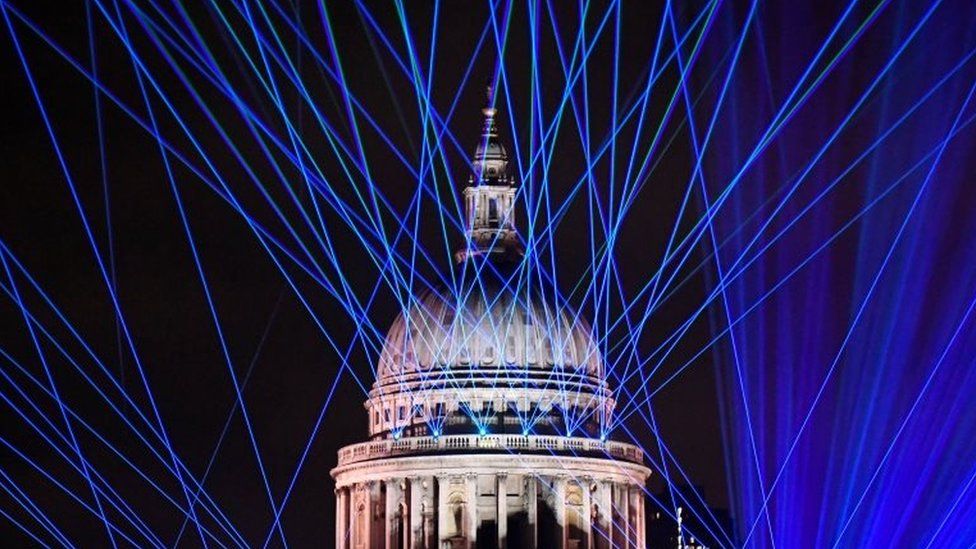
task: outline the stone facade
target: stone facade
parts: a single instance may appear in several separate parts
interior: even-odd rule
[[[507,454],[460,454],[382,459],[342,465],[333,472],[337,481],[336,547],[340,549],[445,549],[487,547],[562,547],[574,549],[644,548],[644,499],[640,488],[649,473],[642,465],[606,458]]]

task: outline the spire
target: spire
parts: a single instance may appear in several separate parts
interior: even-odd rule
[[[482,110],[483,115],[485,116],[484,135],[492,134],[497,135],[497,130],[494,123],[494,118],[497,111],[492,105],[493,93],[493,89],[490,84],[486,86],[486,102]]]
[[[492,103],[494,96],[492,87],[488,86],[486,90],[486,103],[482,110],[484,118],[481,136],[472,161],[473,171],[472,182],[477,184],[500,185],[508,185],[512,183],[509,179],[507,173],[508,156],[506,151],[499,141],[495,118],[497,110]]]
[[[466,247],[455,254],[458,260],[479,256],[503,257],[508,258],[521,257],[522,250],[515,224],[515,196],[514,179],[507,174],[508,157],[506,149],[500,142],[495,119],[498,110],[491,104],[494,96],[491,86],[486,89],[486,103],[482,110],[484,118],[481,135],[472,160],[473,172],[464,191],[466,218]]]

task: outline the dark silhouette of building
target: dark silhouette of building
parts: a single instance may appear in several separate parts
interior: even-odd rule
[[[655,495],[657,500],[668,508],[668,512],[657,507],[648,506],[647,527],[647,549],[693,549],[725,547],[730,545],[729,535],[734,543],[733,520],[728,510],[707,505],[703,489],[698,486],[682,485],[673,487],[673,492],[665,490]]]

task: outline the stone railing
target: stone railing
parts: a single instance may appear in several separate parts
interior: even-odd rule
[[[492,451],[504,451],[519,452],[526,451],[571,453],[606,456],[636,463],[643,463],[643,451],[635,445],[613,441],[603,441],[591,438],[512,434],[476,435],[444,435],[437,437],[413,437],[372,441],[344,447],[338,452],[338,465],[344,465],[374,459],[435,452]]]

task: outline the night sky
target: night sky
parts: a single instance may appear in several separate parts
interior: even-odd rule
[[[148,418],[153,413],[139,374],[141,365],[174,448],[197,475],[209,469],[206,488],[250,544],[261,543],[272,518],[242,416],[235,412],[213,464],[208,462],[236,400],[228,369],[157,140],[93,86],[14,15],[8,12],[76,190],[74,199],[6,26],[3,33],[4,107],[0,232],[9,265],[0,278],[6,291],[15,288],[27,309],[131,421],[138,416],[13,262],[23,265]],[[296,284],[292,288],[248,224],[219,191],[225,184],[246,211],[291,251],[310,245],[312,256],[327,264],[282,179],[306,208],[310,200],[299,169],[277,150],[278,173],[233,104],[184,59],[177,59],[188,81],[174,72],[154,42],[175,32],[149,33],[126,3],[119,3],[131,42],[204,153],[197,150],[158,95],[149,94],[161,135],[206,175],[207,182],[168,154],[172,173],[238,379],[275,499],[285,492],[324,401],[331,398],[281,519],[291,545],[310,548],[331,539],[335,515],[330,475],[339,447],[366,439],[364,392],[349,373],[340,374],[341,358],[321,331],[348,347],[357,325],[335,300],[292,262],[281,266]],[[586,167],[582,134],[598,146],[611,129],[615,64],[620,108],[632,106],[645,86],[663,8],[659,2],[624,2],[617,46],[613,42],[615,19],[600,27],[608,6],[603,1],[589,6],[583,36],[600,35],[586,61],[586,117],[576,118],[568,108],[547,167],[534,169],[532,178],[545,176],[554,200],[570,201],[565,220],[555,228],[553,270],[567,295],[589,267],[592,206],[585,193],[565,199]],[[372,182],[394,211],[407,212],[418,185],[389,147],[418,163],[424,138],[415,89],[370,24],[383,28],[400,56],[407,50],[396,10],[381,2],[358,9],[345,3],[327,3],[333,41],[340,55],[347,87],[386,135],[359,117],[360,135]],[[429,2],[408,2],[403,13],[425,74],[433,36],[436,45],[431,98],[462,149],[444,137],[447,166],[435,169],[436,189],[456,197],[467,178],[466,156],[478,140],[485,86],[498,66],[498,43],[491,32],[478,52],[475,48],[489,18],[487,6],[447,2],[436,13]],[[751,34],[705,170],[718,174],[753,141],[751,130],[769,117],[846,7],[817,1],[789,7],[776,1],[758,10],[759,32]],[[659,92],[651,95],[642,132],[629,122],[618,139],[647,147],[660,120],[665,120],[655,166],[617,233],[615,257],[623,293],[635,293],[660,263],[695,163],[682,100],[670,102],[680,71],[671,63],[662,72]],[[0,390],[38,421],[37,408],[62,429],[61,410],[8,359],[43,381],[48,367],[63,401],[169,494],[180,494],[178,485],[54,344],[39,333],[42,363],[16,301],[5,294],[0,303],[0,365],[6,374]],[[759,204],[815,150],[884,60],[920,8],[896,4],[873,19],[863,37],[747,177],[751,197]],[[661,434],[691,480],[719,507],[731,506],[720,406],[728,396],[716,376],[730,349],[724,340],[691,362],[652,402]],[[94,48],[98,81],[144,121],[148,112],[128,53],[94,2],[91,34],[85,2],[10,2],[88,71]],[[213,7],[188,1],[184,15],[167,2],[134,2],[155,25],[170,17],[186,32],[185,16],[195,24],[194,50],[204,46],[239,97],[287,143],[288,133],[280,114]],[[341,89],[318,62],[333,63],[333,53],[317,3],[264,5],[277,22],[276,6],[300,22],[311,44],[302,44],[282,23],[279,36],[316,107],[346,144],[356,143]],[[501,141],[526,155],[530,138],[531,13],[521,3],[513,9],[503,60],[507,73],[499,100]],[[700,49],[684,43],[683,56],[696,59],[688,78],[701,138],[749,5],[744,1],[721,6]],[[77,440],[98,470],[165,542],[172,545],[183,519],[160,495],[101,445],[92,434],[75,424]],[[578,5],[539,5],[539,94],[548,122],[566,87],[557,40],[568,63],[581,25]],[[105,543],[104,526],[7,447],[0,448],[1,467],[73,540]],[[279,70],[274,71],[284,107],[337,195],[364,213],[355,193],[369,184],[359,175],[351,185],[304,98]],[[714,270],[691,270],[710,253],[704,240],[677,279],[688,279],[654,314],[638,344],[642,354],[654,349],[697,308],[714,283]],[[329,278],[343,279],[360,299],[368,301],[379,276],[360,240],[342,219],[328,211],[323,215],[342,271],[326,266]],[[0,436],[90,503],[88,485],[4,402]],[[445,238],[435,205],[427,200],[393,246],[409,255],[414,233],[434,260],[416,271],[431,280],[446,269],[462,235],[452,227]],[[724,319],[721,307],[711,307],[684,337],[653,379],[664,380],[713,338]],[[853,278],[858,233],[840,240],[827,257],[832,278]],[[368,309],[368,320],[383,332],[401,309],[385,284]],[[138,366],[120,328],[91,244],[106,263],[139,358]],[[866,190],[851,189],[830,199],[828,218],[842,219],[862,203]],[[250,53],[257,52],[250,29],[232,2],[216,2]],[[969,16],[934,24],[949,45],[962,51]],[[365,386],[372,382],[372,360],[359,343],[348,356],[348,364]],[[844,135],[842,149],[861,150],[879,130],[863,118],[859,129]],[[680,33],[688,30],[707,4],[679,2],[674,17]],[[640,443],[654,449],[649,426],[636,416],[626,424]],[[678,227],[687,232],[704,207],[694,194]],[[842,290],[822,295],[843,316],[852,309]],[[0,493],[0,508],[30,524],[29,515]],[[612,165],[603,159],[591,168],[594,181],[608,182]],[[13,525],[1,520],[0,538],[30,543]],[[385,211],[382,218],[392,243],[402,220]],[[824,238],[801,227],[791,246]],[[292,234],[268,203],[271,196],[297,230]],[[589,316],[594,304],[574,293],[569,299]],[[770,332],[763,341],[771,361],[780,353]],[[597,182],[607,192],[595,200],[608,207],[613,191]],[[857,7],[851,19],[868,17],[871,7]],[[925,63],[925,54],[914,52],[911,67]],[[196,101],[205,102],[223,137]],[[92,241],[79,213],[79,203],[88,219]],[[576,86],[572,93],[582,107],[583,88]],[[296,289],[322,324],[317,327]],[[224,139],[248,162],[246,170]],[[107,1],[103,7],[114,19],[116,7]],[[183,545],[198,542],[188,529]],[[664,489],[657,474],[651,492]],[[721,190],[720,174],[709,185]],[[857,25],[843,25],[847,37]]]

